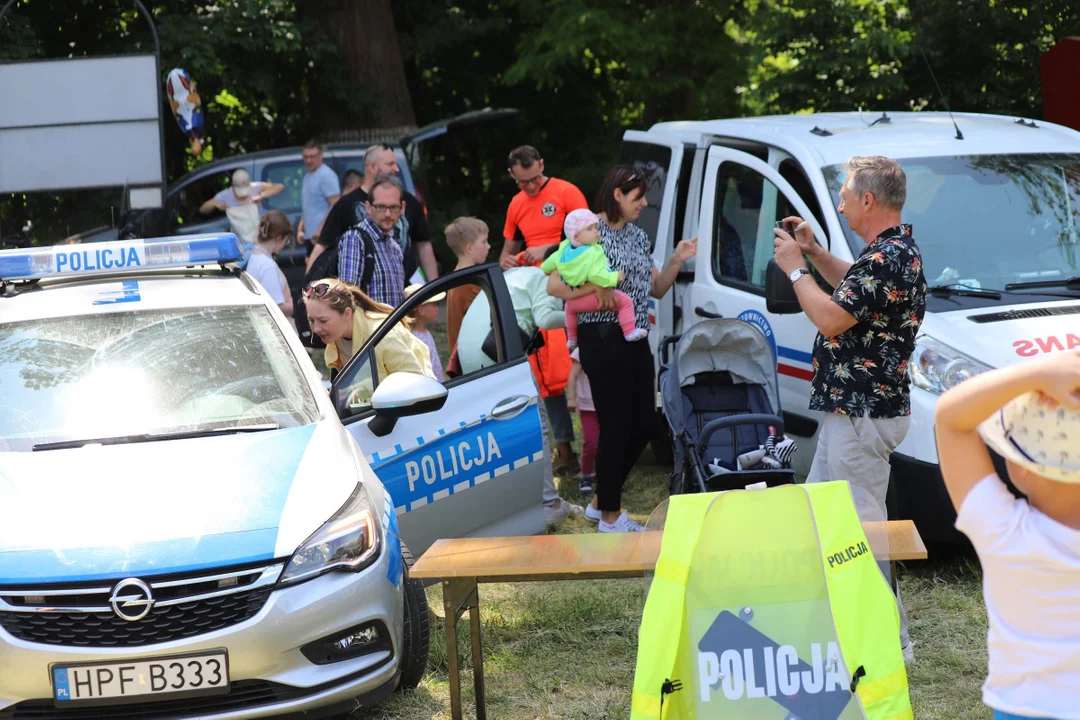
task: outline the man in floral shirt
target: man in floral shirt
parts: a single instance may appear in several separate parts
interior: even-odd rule
[[[913,240],[911,225],[901,224],[901,213],[906,197],[906,176],[894,160],[878,156],[850,158],[838,210],[866,245],[853,264],[840,260],[816,243],[808,226],[798,217],[785,218],[796,225],[795,237],[776,229],[775,261],[790,277],[803,310],[819,330],[813,350],[813,377],[810,407],[825,413],[812,466],[806,482],[846,479],[854,485],[857,508],[864,520],[884,517],[890,472],[889,457],[906,435],[910,422],[909,363],[926,306],[926,285],[920,253]],[[830,297],[808,275],[804,254],[835,291]],[[901,604],[902,639],[906,660],[913,657]]]

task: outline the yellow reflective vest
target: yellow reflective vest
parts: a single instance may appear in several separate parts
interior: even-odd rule
[[[670,499],[660,553],[642,617],[632,703],[632,720],[665,719],[781,720],[792,715],[800,720],[909,720],[913,718],[899,636],[899,617],[895,598],[869,545],[847,483],[840,481],[757,490],[675,496]]]

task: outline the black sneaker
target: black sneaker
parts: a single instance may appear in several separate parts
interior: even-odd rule
[[[593,475],[583,475],[579,481],[579,493],[582,495],[589,495],[594,492],[595,476]]]

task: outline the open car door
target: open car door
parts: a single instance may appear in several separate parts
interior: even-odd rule
[[[482,109],[471,111],[426,125],[405,136],[399,141],[411,165],[416,165],[419,145],[426,140],[445,134],[451,130],[504,120],[517,115],[519,111],[514,108],[495,108],[487,107]]]
[[[417,558],[438,538],[533,534],[543,531],[542,497],[545,466],[549,459],[548,442],[541,429],[538,392],[521,341],[509,293],[498,264],[488,264],[453,273],[425,285],[395,310],[335,378],[330,391],[341,420],[394,500],[402,538]],[[475,301],[487,300],[491,326],[484,322],[483,332],[491,328],[496,356],[492,364],[437,382],[411,373],[394,373],[382,378],[374,357],[380,341],[415,308],[453,289],[470,286],[480,289]],[[430,327],[441,364],[445,367],[451,353],[442,322]]]

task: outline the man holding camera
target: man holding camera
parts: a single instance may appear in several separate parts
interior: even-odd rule
[[[813,350],[813,378],[809,408],[825,412],[815,455],[807,482],[844,479],[865,490],[877,508],[871,507],[856,494],[860,514],[866,520],[884,514],[890,473],[889,457],[906,435],[910,422],[909,362],[926,306],[926,285],[920,253],[914,242],[910,225],[901,224],[901,213],[906,197],[906,177],[900,165],[887,157],[852,157],[848,162],[838,212],[846,218],[849,228],[867,243],[853,264],[838,259],[816,243],[809,227],[800,217],[789,217],[783,222],[793,230],[775,229],[775,262],[790,278],[803,310],[819,330]],[[831,297],[815,283],[806,266],[804,254],[834,291]],[[906,661],[913,658],[902,606],[902,643]]]

